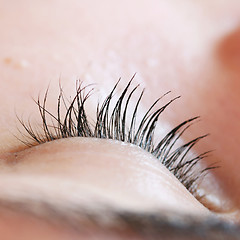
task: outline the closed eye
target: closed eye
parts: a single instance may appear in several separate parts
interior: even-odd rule
[[[189,153],[196,143],[207,135],[200,136],[184,144],[179,145],[179,139],[184,133],[199,117],[194,117],[183,122],[174,128],[159,141],[155,141],[155,134],[157,130],[157,125],[159,117],[164,110],[174,101],[180,97],[173,99],[163,106],[154,110],[157,104],[161,98],[158,98],[149,108],[141,119],[138,118],[138,111],[144,93],[143,89],[136,99],[138,100],[133,100],[133,95],[137,93],[139,85],[132,87],[132,78],[120,95],[120,97],[113,103],[113,98],[119,83],[119,80],[104,101],[96,106],[96,118],[93,120],[89,120],[86,104],[94,89],[87,90],[91,86],[83,87],[81,82],[77,84],[76,93],[75,97],[70,101],[67,100],[61,87],[57,105],[57,114],[55,115],[47,110],[46,106],[48,93],[47,89],[42,103],[39,98],[36,102],[38,107],[42,122],[40,128],[33,127],[33,123],[24,121],[18,118],[25,131],[21,132],[22,136],[21,141],[29,147],[58,139],[74,137],[100,138],[117,140],[135,145],[150,153],[166,166],[169,171],[173,173],[178,180],[196,197],[198,185],[208,170],[215,167],[209,167],[202,169],[196,167],[197,163],[207,156],[208,151],[192,158]],[[66,110],[62,115],[63,108]],[[137,101],[132,106],[133,101]]]

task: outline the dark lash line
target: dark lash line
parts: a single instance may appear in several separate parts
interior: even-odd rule
[[[147,111],[139,123],[138,127],[136,127],[137,112],[144,93],[143,89],[139,95],[130,120],[130,128],[127,120],[128,108],[134,94],[140,85],[137,85],[129,92],[134,76],[133,76],[121,94],[111,112],[110,108],[114,94],[120,81],[120,78],[102,104],[98,103],[96,111],[96,122],[91,124],[88,119],[85,107],[86,102],[93,92],[93,88],[85,94],[85,91],[90,85],[83,87],[81,82],[77,82],[76,87],[76,95],[72,100],[67,102],[64,96],[62,87],[60,85],[60,92],[57,104],[57,116],[48,111],[46,107],[48,92],[47,88],[41,105],[40,96],[36,102],[42,121],[41,129],[43,134],[38,130],[34,129],[29,120],[25,122],[18,117],[19,122],[20,122],[27,134],[20,131],[23,138],[19,140],[30,147],[40,144],[58,139],[72,137],[82,137],[105,138],[121,141],[133,144],[140,147],[153,155],[172,172],[175,176],[194,196],[198,197],[196,193],[198,185],[209,170],[217,167],[209,166],[198,171],[194,170],[195,165],[209,154],[210,150],[192,158],[188,158],[189,151],[196,145],[198,141],[206,137],[207,135],[200,136],[173,150],[179,139],[184,133],[199,117],[194,117],[183,122],[170,131],[158,144],[154,144],[154,135],[158,119],[162,112],[174,101],[179,98],[179,96],[172,99],[168,103],[154,111],[152,110],[156,105],[168,92],[154,102]],[[66,112],[63,118],[61,116],[61,107],[63,103]],[[51,125],[47,119],[47,116],[50,117]]]

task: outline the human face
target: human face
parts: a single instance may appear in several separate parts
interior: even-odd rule
[[[74,148],[81,149],[83,143],[78,139],[56,143],[52,142],[39,146],[40,153],[35,148],[21,153],[21,159],[30,159],[14,168],[3,163],[7,156],[23,150],[23,145],[15,136],[17,132],[16,114],[31,114],[31,118],[39,118],[37,109],[30,96],[38,96],[39,92],[44,92],[50,83],[50,93],[48,97],[48,106],[53,112],[59,91],[59,78],[67,96],[74,96],[76,78],[82,79],[86,85],[90,83],[96,83],[100,93],[93,95],[93,100],[106,97],[118,78],[123,77],[120,86],[124,87],[136,71],[136,81],[147,88],[146,94],[142,101],[143,108],[147,107],[158,97],[171,89],[174,97],[179,94],[184,96],[169,109],[160,121],[164,126],[163,132],[187,118],[199,115],[204,119],[197,127],[193,127],[184,140],[187,141],[201,134],[210,133],[212,134],[195,149],[198,153],[215,149],[214,153],[204,161],[208,164],[218,161],[221,168],[214,172],[214,184],[207,191],[218,197],[224,196],[225,205],[219,208],[239,209],[240,203],[238,147],[240,139],[238,119],[240,113],[237,107],[239,100],[239,50],[238,46],[239,34],[239,16],[240,7],[238,1],[200,1],[192,3],[186,0],[179,3],[175,1],[123,1],[119,2],[107,1],[48,1],[1,1],[1,42],[0,46],[1,61],[0,65],[1,83],[1,137],[0,153],[3,160],[2,173],[2,197],[10,188],[20,193],[28,187],[29,199],[33,194],[33,188],[38,190],[46,200],[57,200],[49,192],[57,193],[57,181],[70,182],[63,196],[64,201],[75,199],[74,193],[92,194],[98,198],[108,199],[108,204],[113,204],[115,208],[125,208],[136,211],[153,211],[159,209],[185,210],[183,206],[176,205],[173,199],[185,199],[178,202],[186,202],[190,210],[182,213],[195,213],[199,216],[209,216],[209,211],[193,198],[162,165],[157,167],[149,154],[136,151],[125,160],[129,163],[122,165],[115,154],[119,149],[118,143],[112,143],[107,150],[111,159],[116,159],[116,167],[107,165],[109,159],[102,152],[101,142],[94,146],[94,153],[86,152],[87,159],[92,155],[92,164],[86,164],[85,179],[78,177],[84,175],[76,165],[79,160],[79,153],[73,153],[73,143],[79,146]],[[50,237],[50,230],[58,235],[59,225],[53,229],[45,221],[15,210],[13,214],[8,213],[9,209],[3,209],[2,227],[8,222],[17,227],[21,221],[21,229],[28,229],[33,226],[34,240],[38,236],[43,239],[39,231]],[[37,161],[48,148],[55,149],[57,145],[66,150],[61,155],[61,161],[56,161],[60,157],[53,154],[45,154],[43,161]],[[96,176],[97,167],[103,169],[101,177],[94,179],[90,177]],[[94,116],[94,103],[88,105],[90,115]],[[131,152],[126,145],[121,151],[122,155]],[[173,196],[171,203],[164,201],[164,196]],[[148,191],[147,195],[135,188],[141,183],[141,189]],[[95,163],[98,158],[102,159],[102,168]],[[100,234],[100,229],[90,226],[93,232]],[[171,181],[172,188],[165,189],[166,182]],[[140,164],[139,154],[146,164]],[[119,169],[122,171],[121,178],[117,178]],[[68,234],[68,225],[62,237]],[[79,233],[70,233],[80,239]],[[158,177],[167,175],[169,180]],[[151,187],[149,183],[155,183],[156,188]],[[130,180],[142,176],[135,182]],[[69,153],[73,158],[69,162]],[[155,190],[161,188],[165,195],[160,191]],[[176,196],[177,191],[182,193]]]

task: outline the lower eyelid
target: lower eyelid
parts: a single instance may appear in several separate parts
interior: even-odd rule
[[[36,181],[45,177],[52,179],[59,179],[59,187],[55,186],[60,191],[65,191],[65,195],[81,196],[81,185],[91,189],[96,189],[101,196],[108,196],[118,204],[133,207],[159,209],[173,211],[179,211],[183,213],[206,215],[210,214],[208,210],[199,203],[180,183],[171,173],[150,154],[133,145],[125,144],[117,141],[88,138],[69,138],[55,141],[37,146],[17,154],[17,163],[10,165],[8,174],[14,173],[20,176],[32,176]],[[66,182],[71,181],[74,186],[74,191],[63,186],[66,179]],[[47,191],[51,191],[46,186]]]

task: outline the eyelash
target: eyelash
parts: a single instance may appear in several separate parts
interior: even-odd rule
[[[46,109],[46,105],[48,93],[48,88],[41,104],[40,98],[36,101],[42,121],[41,130],[36,130],[29,121],[25,122],[18,117],[19,121],[27,133],[20,132],[23,138],[19,140],[29,147],[58,139],[72,137],[86,137],[101,138],[117,140],[133,144],[145,150],[153,155],[172,172],[179,181],[197,198],[197,189],[199,184],[210,169],[216,168],[211,166],[198,170],[195,169],[198,162],[207,156],[209,151],[192,158],[188,156],[190,151],[198,141],[206,137],[207,135],[200,136],[178,147],[173,150],[179,139],[183,134],[199,117],[189,119],[183,122],[170,131],[165,137],[156,144],[154,141],[154,134],[156,130],[156,124],[161,113],[174,101],[180,97],[173,99],[163,106],[154,111],[153,109],[162,97],[169,93],[167,93],[153,103],[143,117],[136,128],[136,122],[139,106],[145,90],[142,90],[138,98],[130,120],[127,120],[128,108],[132,100],[133,95],[140,85],[135,86],[130,92],[130,87],[134,77],[129,82],[117,100],[112,111],[110,109],[114,94],[116,90],[120,80],[116,84],[110,93],[100,106],[98,102],[96,112],[96,121],[92,124],[88,119],[85,107],[86,102],[93,92],[93,88],[85,94],[86,89],[91,86],[82,87],[82,82],[77,82],[76,87],[76,94],[72,101],[66,101],[61,86],[57,104],[57,114],[55,115]],[[66,110],[64,117],[61,117],[61,109],[62,103]]]

